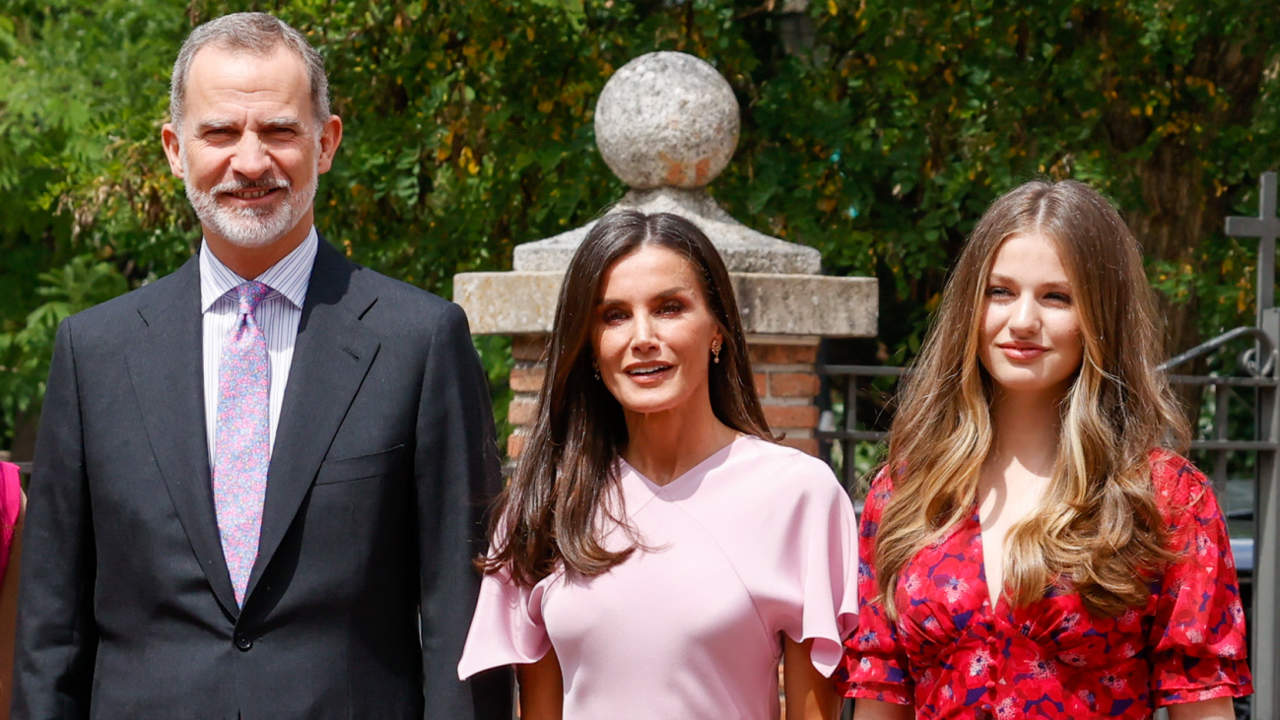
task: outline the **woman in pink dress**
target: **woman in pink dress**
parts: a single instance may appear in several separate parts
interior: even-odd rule
[[[1187,448],[1187,425],[1157,364],[1162,356],[1161,335],[1137,244],[1113,206],[1086,185],[1030,182],[999,198],[977,224],[960,258],[894,421],[887,464],[873,483],[862,516],[859,628],[847,644],[846,671],[857,720],[888,718],[1148,718],[1157,706],[1168,706],[1171,720],[1233,717],[1231,697],[1251,693],[1241,604],[1225,523],[1208,480],[1177,452]]]
[[[778,662],[783,657],[787,718],[834,718],[839,694],[829,678],[841,659],[841,642],[856,624],[856,524],[849,500],[824,462],[772,442],[754,386],[747,348],[727,271],[712,245],[696,227],[676,215],[622,212],[605,216],[593,227],[570,263],[560,295],[537,417],[507,491],[498,499],[481,594],[459,668],[462,677],[499,665],[517,665],[523,720],[641,718],[770,720],[779,717]]]
[[[25,509],[25,499],[20,486],[18,467],[12,463],[0,462],[0,718],[8,718],[12,683],[12,675],[16,618],[21,524]]]

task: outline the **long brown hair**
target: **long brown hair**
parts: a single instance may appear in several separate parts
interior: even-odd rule
[[[1013,234],[1037,233],[1053,242],[1069,278],[1079,316],[1084,350],[1082,364],[1060,405],[1062,419],[1054,473],[1040,509],[1010,529],[1006,542],[1005,585],[1012,601],[1021,606],[1041,598],[1049,588],[1063,582],[1080,595],[1091,613],[1114,616],[1148,601],[1151,575],[1172,558],[1150,480],[1149,453],[1158,446],[1185,452],[1190,432],[1162,373],[1156,369],[1164,351],[1152,292],[1145,277],[1139,245],[1110,203],[1082,182],[1027,182],[996,200],[975,227],[945,288],[939,311],[905,387],[892,427],[887,465],[895,487],[878,528],[875,562],[882,599],[891,614],[897,578],[912,556],[972,513],[980,468],[993,443],[990,407],[993,383],[978,359],[979,334],[988,275],[1000,245]]]
[[[719,363],[709,364],[709,396],[715,416],[726,425],[748,435],[771,437],[755,390],[749,356],[729,275],[715,247],[697,227],[679,215],[625,211],[605,215],[588,233],[570,261],[561,289],[546,358],[546,379],[539,394],[537,416],[510,483],[496,501],[489,556],[481,562],[486,573],[508,568],[514,581],[530,587],[560,566],[587,576],[597,575],[624,561],[636,548],[637,538],[627,550],[610,551],[601,544],[599,520],[601,514],[628,528],[619,506],[613,504],[619,479],[616,462],[628,439],[621,405],[593,374],[593,351],[590,339],[605,274],[614,263],[645,245],[663,247],[685,257],[701,280],[701,290],[724,338]]]

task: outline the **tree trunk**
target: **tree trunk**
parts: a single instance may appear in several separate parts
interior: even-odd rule
[[[1182,76],[1209,79],[1226,101],[1214,103],[1211,108],[1199,108],[1203,125],[1194,131],[1189,128],[1167,136],[1134,169],[1134,178],[1142,200],[1141,206],[1126,208],[1125,218],[1149,261],[1171,261],[1182,272],[1193,273],[1199,271],[1200,248],[1208,239],[1222,234],[1228,209],[1228,193],[1210,191],[1223,169],[1210,167],[1203,159],[1213,155],[1208,151],[1220,128],[1248,125],[1258,96],[1264,69],[1264,58],[1259,54],[1246,54],[1241,43],[1222,40],[1202,42]],[[1186,298],[1159,297],[1160,307],[1166,326],[1166,352],[1169,356],[1189,350],[1202,340],[1198,321],[1201,302],[1188,277]],[[1129,153],[1148,141],[1155,125],[1145,117],[1135,117],[1119,102],[1109,111],[1105,125],[1111,144],[1121,153]],[[1203,390],[1202,386],[1183,386],[1176,388],[1194,430]],[[1206,369],[1206,359],[1198,359],[1174,370],[1182,374],[1202,374]],[[1182,82],[1183,77],[1167,79]]]

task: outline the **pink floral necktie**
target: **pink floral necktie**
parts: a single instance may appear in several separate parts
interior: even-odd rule
[[[222,349],[219,374],[214,466],[212,479],[216,516],[224,554],[238,605],[242,605],[250,573],[257,554],[269,458],[269,405],[270,367],[265,337],[254,316],[255,309],[272,289],[262,283],[246,282],[237,287],[239,307],[237,320]]]

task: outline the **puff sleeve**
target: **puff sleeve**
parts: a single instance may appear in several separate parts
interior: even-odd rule
[[[879,593],[874,565],[875,541],[883,508],[889,497],[892,489],[888,473],[882,470],[874,480],[865,502],[860,525],[858,578],[859,598],[858,627],[845,644],[841,676],[845,683],[847,697],[872,699],[902,705],[912,705],[914,688],[906,654],[898,640],[897,628],[878,599]]]
[[[1156,588],[1154,615],[1148,641],[1152,659],[1151,689],[1157,706],[1200,701],[1218,697],[1241,696],[1252,692],[1251,678],[1246,662],[1245,628],[1236,570],[1223,516],[1209,481],[1185,459],[1167,454],[1153,455],[1152,480],[1169,525],[1171,547],[1179,557],[1167,567]]]
[[[465,679],[483,670],[506,665],[533,663],[542,658],[552,646],[542,618],[541,602],[547,585],[555,576],[545,578],[532,588],[524,587],[512,581],[508,572],[503,570],[485,576],[481,584],[476,608],[458,667],[459,679]]]

